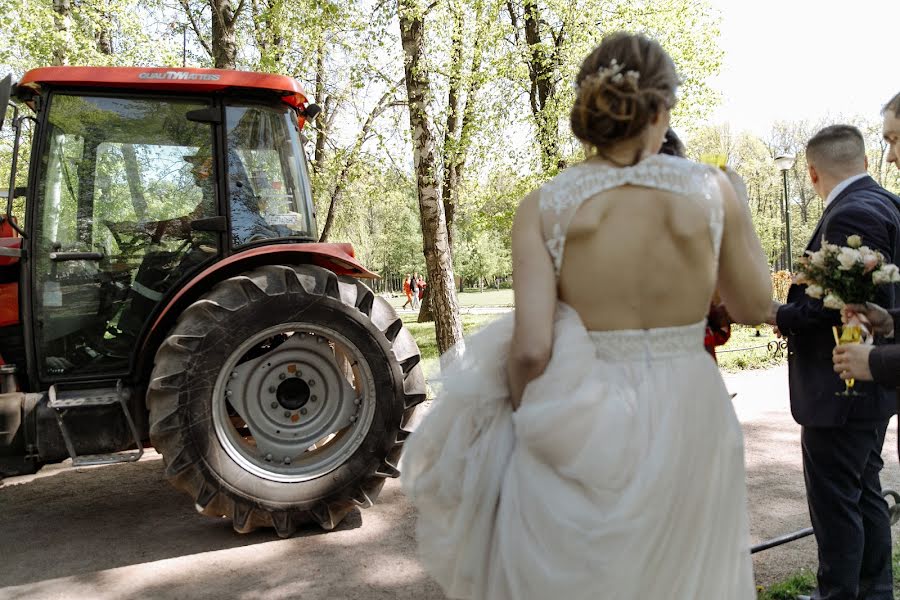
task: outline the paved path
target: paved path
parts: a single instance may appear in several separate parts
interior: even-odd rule
[[[810,526],[805,497],[799,440],[800,428],[790,416],[787,383],[787,366],[760,371],[747,371],[724,376],[730,391],[738,393],[734,403],[745,434],[748,493],[753,544]],[[816,548],[814,538],[810,537],[787,545],[760,552],[753,557],[758,582],[764,584],[782,579],[803,567],[816,569]],[[882,479],[883,486],[900,490],[900,469],[897,456],[896,420],[892,420],[882,454],[885,464]],[[900,529],[894,528],[894,540],[898,539]]]
[[[76,469],[61,465],[45,468],[38,475],[8,479],[0,490],[0,599],[88,598],[94,600],[235,598],[250,600],[287,598],[309,600],[440,600],[445,597],[417,564],[413,540],[414,514],[400,492],[396,481],[389,481],[376,507],[350,516],[337,531],[325,534],[311,530],[288,540],[280,540],[269,531],[237,536],[226,521],[198,516],[185,498],[163,482],[160,458],[152,452],[138,464]],[[752,530],[754,542],[808,526],[798,448],[799,431],[788,413],[784,368],[728,375],[728,388],[739,393],[734,402],[745,428]],[[809,539],[756,555],[755,564],[759,583],[767,584],[803,567],[815,567],[815,543]],[[900,488],[893,426],[886,446],[886,483]]]

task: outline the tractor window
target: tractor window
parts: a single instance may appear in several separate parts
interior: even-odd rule
[[[237,246],[263,240],[295,237],[308,238],[312,236],[311,200],[296,115],[289,107],[249,106],[228,106],[227,111],[228,179],[232,229],[232,245]]]
[[[205,103],[147,98],[92,97],[58,94],[51,97],[48,141],[42,157],[36,216],[34,268],[35,332],[42,377],[114,375],[126,372],[140,333],[160,301],[178,281],[218,255],[219,235],[211,231],[194,230],[193,222],[218,215],[217,209],[211,125],[189,121],[187,113],[208,107]]]

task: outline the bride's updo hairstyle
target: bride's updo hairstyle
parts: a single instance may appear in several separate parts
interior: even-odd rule
[[[640,135],[661,109],[674,107],[679,80],[672,60],[658,42],[644,35],[619,32],[608,36],[585,59],[576,78],[576,98],[571,113],[571,128],[576,137],[602,154],[605,148]]]

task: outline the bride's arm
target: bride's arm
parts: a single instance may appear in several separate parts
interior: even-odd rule
[[[512,231],[512,251],[515,304],[515,324],[508,366],[508,374],[512,404],[514,409],[518,408],[525,388],[529,382],[542,374],[549,361],[552,347],[554,315],[557,297],[556,280],[553,265],[542,235],[537,192],[533,192],[522,201],[516,213]]]
[[[759,239],[754,228],[746,199],[739,197],[734,187],[724,174],[717,172],[718,182],[722,194],[725,215],[722,244],[720,256],[718,289],[729,314],[735,322],[746,324],[760,324],[768,318],[773,299],[771,278],[767,262]]]

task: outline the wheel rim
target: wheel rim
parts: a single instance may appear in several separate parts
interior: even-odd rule
[[[346,462],[362,444],[373,420],[376,403],[374,380],[368,362],[356,346],[338,332],[326,327],[304,323],[287,323],[264,330],[251,337],[230,354],[218,376],[213,392],[212,413],[216,436],[228,455],[246,471],[264,479],[286,483],[307,481],[330,473]]]

